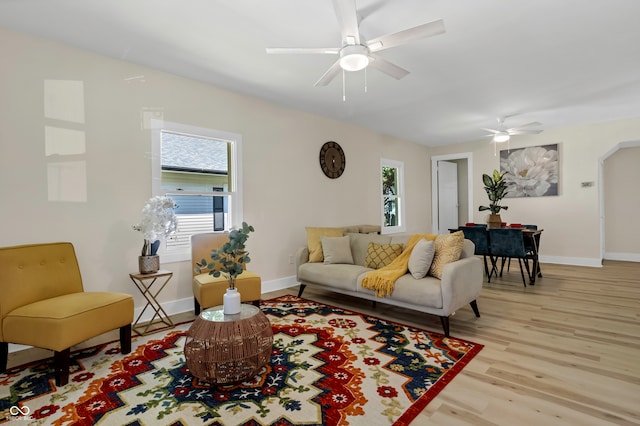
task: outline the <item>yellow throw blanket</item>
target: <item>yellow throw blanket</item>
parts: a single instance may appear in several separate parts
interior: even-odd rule
[[[409,238],[406,246],[402,253],[388,265],[380,269],[369,272],[363,279],[361,285],[365,288],[375,291],[377,297],[385,297],[392,294],[394,287],[395,281],[408,272],[408,263],[410,255],[415,245],[423,238],[430,240],[435,240],[437,234],[412,234]]]

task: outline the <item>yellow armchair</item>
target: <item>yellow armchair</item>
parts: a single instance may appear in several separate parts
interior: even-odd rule
[[[223,304],[223,297],[229,285],[227,279],[222,275],[216,278],[206,272],[198,274],[194,271],[197,267],[196,263],[204,259],[209,263],[211,260],[211,253],[212,249],[217,249],[227,242],[229,238],[228,233],[212,232],[191,235],[191,250],[193,279],[194,309],[196,316],[203,309]],[[244,272],[237,277],[235,285],[241,296],[241,302],[251,302],[258,307],[261,296],[261,277],[245,268]]]
[[[85,292],[73,245],[67,242],[28,245],[0,248],[0,372],[6,372],[8,356],[8,343],[20,344],[54,350],[55,383],[58,387],[68,383],[69,373],[70,348],[76,344],[119,327],[121,352],[125,354],[131,352],[131,324],[133,320],[134,308],[133,298],[128,294],[109,292]]]

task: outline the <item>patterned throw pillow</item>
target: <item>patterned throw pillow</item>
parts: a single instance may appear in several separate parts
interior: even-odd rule
[[[365,264],[368,268],[379,269],[389,264],[402,253],[403,248],[403,244],[379,244],[370,242],[368,246],[367,257],[366,255]]]
[[[458,231],[450,234],[442,234],[437,236],[435,240],[435,254],[428,274],[440,279],[441,279],[444,266],[449,263],[459,260],[462,251],[464,240],[464,235],[462,231]]]
[[[310,227],[306,227],[307,238],[309,254],[309,262],[323,262],[324,258],[322,249],[321,240],[321,236],[334,237],[343,237],[343,228],[332,228]]]

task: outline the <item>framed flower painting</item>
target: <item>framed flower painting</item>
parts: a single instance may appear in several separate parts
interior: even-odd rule
[[[545,145],[500,151],[500,172],[506,172],[505,177],[507,184],[506,198],[553,196],[558,195],[559,167],[558,144]]]

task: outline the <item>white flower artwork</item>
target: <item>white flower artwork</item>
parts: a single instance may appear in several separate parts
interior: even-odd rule
[[[558,171],[559,167],[558,156],[558,144],[546,145],[500,151],[500,164],[501,172],[506,172],[505,177],[507,184],[507,191],[506,198],[535,197],[558,195]]]

